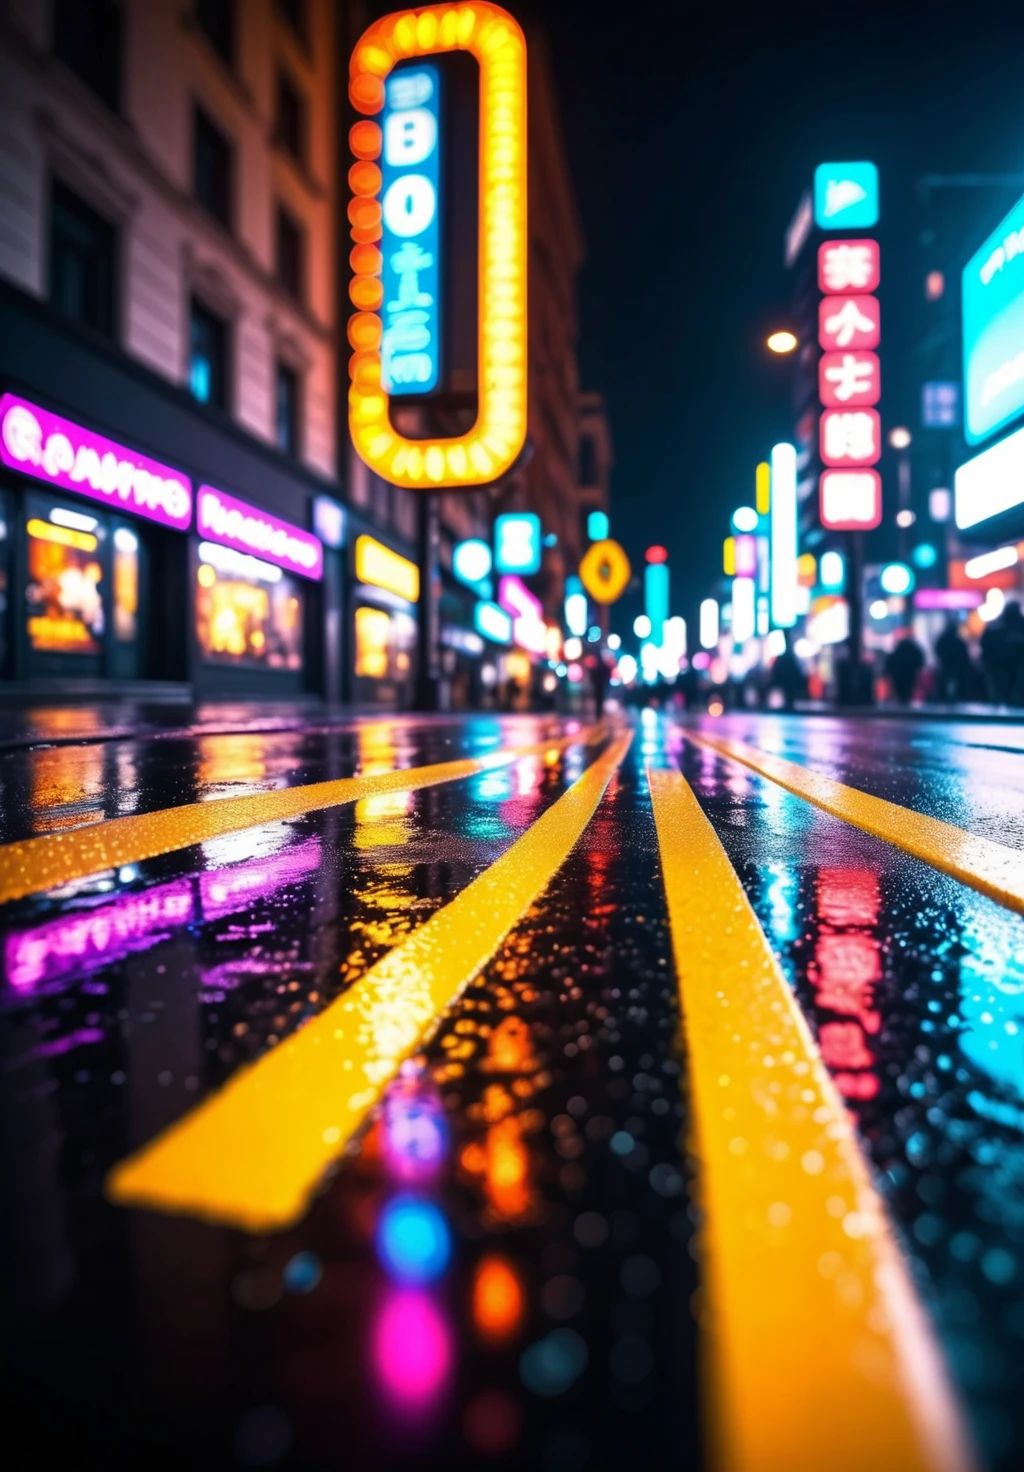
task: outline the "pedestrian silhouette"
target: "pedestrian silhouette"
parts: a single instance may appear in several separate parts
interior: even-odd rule
[[[992,700],[1000,704],[1024,704],[1024,620],[1019,603],[1015,600],[1007,602],[1000,617],[990,623],[982,636],[981,645],[982,660],[989,687],[989,693]]]
[[[970,654],[967,644],[961,636],[956,622],[950,619],[936,643],[935,650],[939,664],[939,699],[949,702],[967,701],[971,697],[972,671]]]
[[[912,698],[918,677],[925,663],[925,655],[919,643],[909,635],[899,640],[886,660],[886,672],[890,680],[897,699],[903,704],[909,704]]]
[[[770,688],[778,688],[782,692],[785,708],[791,711],[797,698],[805,697],[807,690],[807,681],[799,661],[789,646],[789,641],[787,636],[785,646],[776,658],[771,671]]]

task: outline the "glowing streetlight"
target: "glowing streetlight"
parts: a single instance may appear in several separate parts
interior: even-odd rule
[[[910,431],[905,427],[899,426],[892,429],[889,435],[889,442],[892,447],[897,450],[904,450],[908,448],[913,440]]]
[[[792,332],[784,330],[774,332],[767,338],[766,345],[771,352],[782,355],[792,352],[798,345],[798,339]]]
[[[751,533],[757,529],[759,519],[758,512],[751,506],[740,506],[733,512],[732,523],[736,531],[742,533]]]

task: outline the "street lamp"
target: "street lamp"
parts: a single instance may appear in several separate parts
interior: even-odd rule
[[[910,431],[905,427],[899,426],[893,428],[889,435],[889,441],[891,446],[897,450],[904,450],[908,448],[913,440]]]
[[[787,354],[793,351],[798,345],[798,339],[793,333],[787,330],[781,330],[772,333],[767,339],[766,345],[771,352],[778,354]]]

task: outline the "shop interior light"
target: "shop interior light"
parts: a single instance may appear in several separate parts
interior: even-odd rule
[[[882,599],[871,601],[869,608],[869,614],[872,619],[879,621],[883,620],[889,616],[889,606],[886,600]]]
[[[49,512],[49,520],[56,525],[85,532],[93,532],[99,524],[96,517],[65,508],[55,507]]]
[[[1015,566],[1019,560],[1019,552],[1016,545],[1010,545],[975,557],[967,561],[964,566],[964,571],[967,577],[975,580],[983,578],[993,573]]]
[[[621,647],[621,639],[618,634],[610,633],[607,639],[607,645],[610,651],[618,651]]]
[[[126,554],[133,554],[137,552],[139,547],[139,541],[135,533],[126,527],[117,527],[114,532],[114,545],[117,550]]]
[[[415,490],[477,486],[495,481],[509,469],[524,444],[527,426],[527,186],[526,43],[518,23],[503,9],[487,0],[464,0],[389,14],[372,23],[357,43],[351,60],[349,96],[356,110],[369,118],[385,107],[385,80],[402,61],[450,52],[466,51],[479,63],[479,232],[479,416],[468,433],[452,438],[408,439],[396,431],[390,420],[389,397],[382,384],[382,318],[372,305],[380,296],[380,279],[373,268],[356,274],[351,287],[354,301],[371,304],[350,317],[348,335],[352,347],[349,416],[352,441],[361,458],[387,481]],[[357,192],[348,209],[357,245],[380,239],[381,201]],[[359,163],[374,163],[383,143],[361,120],[349,138]],[[352,186],[363,189],[377,180],[358,177]],[[376,257],[367,257],[366,267],[376,268]]]
[[[756,530],[759,520],[758,513],[754,508],[747,506],[741,506],[734,511],[732,518],[732,523],[734,530],[740,533],[750,533]]]
[[[200,543],[198,551],[199,561],[226,577],[233,577],[248,581],[258,581],[273,584],[280,582],[283,575],[281,568],[230,548],[205,541]]]

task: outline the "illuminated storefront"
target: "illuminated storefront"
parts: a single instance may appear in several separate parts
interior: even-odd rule
[[[351,600],[352,616],[352,666],[351,696],[356,703],[372,703],[395,707],[411,702],[414,684],[417,638],[417,600],[419,596],[419,568],[413,561],[371,535],[363,534],[354,538]]]
[[[183,546],[193,509],[192,480],[183,473],[16,394],[0,396],[0,461],[6,469],[0,503],[0,675],[6,680],[23,679],[32,684],[49,681],[137,680],[144,674],[152,632],[148,623],[150,574],[171,540]]]
[[[268,676],[272,693],[287,694],[301,689],[311,640],[308,623],[317,605],[314,588],[323,575],[323,548],[317,536],[213,487],[202,484],[197,496],[196,527],[199,538],[194,565],[195,601],[195,633],[200,669],[197,678],[201,686],[214,686],[226,677],[255,693],[261,689],[260,676]]]

